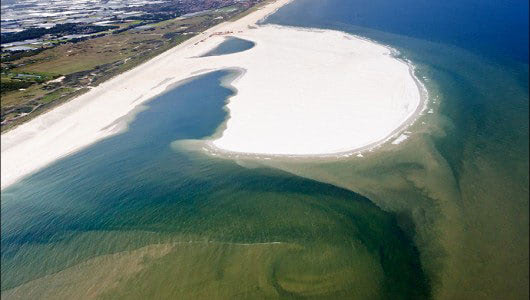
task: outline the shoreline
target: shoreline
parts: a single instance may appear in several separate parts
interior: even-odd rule
[[[220,125],[218,129],[212,136],[207,139],[198,141],[203,151],[208,155],[224,158],[233,159],[297,159],[301,160],[328,159],[338,159],[349,158],[353,156],[364,157],[362,153],[371,152],[397,140],[404,136],[405,138],[391,146],[396,146],[410,137],[410,135],[404,135],[408,128],[416,123],[428,106],[429,100],[429,94],[427,89],[415,73],[415,68],[412,62],[395,57],[394,58],[408,65],[410,74],[413,78],[420,94],[421,100],[415,111],[411,113],[401,125],[384,138],[367,145],[349,150],[337,152],[316,154],[275,154],[263,153],[241,152],[227,150],[216,146],[212,140],[221,136],[226,127],[226,124],[230,116]],[[399,51],[386,45],[381,45],[393,51],[392,55],[399,54]],[[238,91],[232,84],[234,81],[226,83],[228,88]],[[375,42],[370,39],[364,39],[372,42]],[[227,101],[236,95],[232,95]],[[243,76],[242,74],[235,77]]]
[[[396,71],[396,62],[407,65],[407,76],[411,76],[420,95],[418,105],[384,138],[355,149],[333,153],[301,155],[293,154],[248,154],[248,156],[291,157],[325,157],[350,156],[362,150],[377,148],[412,124],[426,107],[427,95],[422,94],[423,85],[415,76],[412,64],[395,57],[393,48],[339,31],[318,29],[313,31],[303,28],[264,24],[258,25],[261,21],[292,0],[280,0],[264,5],[234,21],[229,21],[216,25],[128,71],[110,79],[80,96],[7,132],[2,134],[2,190],[53,162],[103,139],[127,130],[128,124],[134,117],[134,111],[141,109],[143,103],[163,93],[166,89],[184,81],[213,71],[230,69],[242,71],[228,85],[238,93],[228,99],[225,108],[230,114],[210,138],[221,137],[235,128],[230,124],[246,113],[234,113],[232,104],[246,104],[233,98],[246,93],[246,99],[253,99],[254,104],[265,105],[272,115],[279,112],[285,114],[285,105],[278,105],[278,98],[290,99],[285,82],[308,73],[304,61],[320,72],[320,68],[336,61],[349,62],[347,52],[358,47],[361,54],[393,64]],[[196,57],[218,46],[227,36],[245,39],[255,43],[255,47],[245,51],[218,56]],[[340,78],[340,68],[333,77],[345,86],[352,83]],[[380,71],[392,72],[391,68],[377,60]],[[307,50],[296,48],[300,42],[310,43]],[[221,151],[243,156],[245,152],[234,152],[216,146]],[[264,92],[277,89],[275,97],[267,97]],[[312,61],[315,51],[322,52],[325,57],[317,57]],[[283,76],[279,85],[269,80]],[[271,63],[274,67],[277,76],[269,74]],[[311,49],[316,39],[320,48]],[[338,110],[332,104],[324,108]],[[394,73],[387,76],[403,79]],[[350,57],[364,63],[362,58]],[[286,49],[279,53],[277,47]],[[270,54],[275,51],[276,56],[271,58]],[[278,68],[285,66],[289,72]],[[298,82],[299,87],[306,87]],[[214,143],[218,140],[205,141]],[[294,69],[289,68],[287,61]],[[271,102],[262,100],[277,100]]]
[[[340,31],[315,28],[303,28],[288,26],[282,26],[270,24],[265,26],[273,26],[282,28],[282,30],[292,30],[297,32],[323,34],[324,36],[329,35],[341,35],[352,43],[367,42],[371,47],[378,48],[384,48],[387,53],[382,53],[383,56],[389,56],[392,60],[390,63],[396,64],[396,62],[406,67],[406,76],[410,76],[419,99],[417,100],[417,104],[413,104],[416,108],[397,122],[398,126],[390,128],[393,129],[378,139],[370,138],[369,142],[359,146],[349,147],[347,146],[337,151],[334,150],[330,151],[327,149],[321,152],[301,153],[289,152],[284,153],[276,152],[279,148],[273,149],[269,148],[265,149],[271,151],[246,151],[232,148],[242,147],[243,148],[248,146],[243,144],[250,144],[257,141],[252,140],[253,135],[259,135],[253,133],[245,132],[239,136],[239,145],[233,143],[226,145],[219,145],[219,141],[223,139],[223,135],[227,132],[226,128],[231,129],[229,125],[223,125],[209,140],[204,142],[207,148],[214,153],[227,157],[248,157],[265,156],[271,158],[278,158],[282,157],[295,158],[315,158],[345,156],[349,157],[354,154],[377,148],[388,141],[394,138],[403,131],[415,122],[425,109],[428,101],[428,92],[423,84],[415,74],[415,67],[409,60],[398,57],[400,52],[390,46],[381,44],[375,41]],[[282,104],[272,101],[267,97],[258,95],[255,93],[249,96],[248,93],[244,96],[234,95],[229,98],[226,107],[230,114],[225,124],[229,123],[234,117],[241,119],[243,114],[251,114],[251,117],[245,118],[253,118],[257,117],[258,121],[248,122],[243,125],[237,124],[240,128],[245,127],[252,127],[259,128],[259,123],[268,124],[263,118],[259,120],[260,114],[273,114],[282,113],[277,109],[270,109],[262,107],[263,111],[260,111],[258,115],[255,114],[255,109],[250,108],[243,112],[240,110],[235,117],[234,115],[231,108],[256,97],[249,97],[252,96],[260,97],[263,102],[269,100],[273,108],[276,104],[279,108]],[[304,101],[311,102],[312,99],[301,98],[298,102],[292,100],[286,104],[296,105],[301,103],[305,105]],[[300,122],[306,121],[303,125],[310,125],[311,121],[298,114]],[[294,94],[288,94],[289,90],[284,88],[286,94],[281,96],[282,100],[286,100]],[[361,85],[352,78],[350,83],[354,85]],[[294,122],[287,122],[283,128],[288,128]],[[269,137],[269,141],[272,144],[276,141]],[[253,100],[253,104],[259,104],[259,100]],[[317,86],[319,82],[312,82],[315,84],[307,86]],[[330,130],[327,134],[333,135],[334,131]],[[343,89],[346,95],[349,89]],[[378,78],[373,81],[368,83],[378,82]],[[237,83],[232,84],[237,88],[239,88]],[[345,72],[345,76],[350,76],[351,74]],[[290,118],[290,115],[279,121]],[[321,122],[322,127],[327,125],[323,122]],[[286,68],[286,72],[290,72],[290,68]],[[320,104],[327,104],[324,100]],[[293,133],[290,137],[297,137]],[[307,136],[310,140],[314,136]],[[355,94],[352,99],[358,98]],[[292,77],[284,76],[284,77],[293,79]],[[250,89],[246,85],[245,90]],[[334,42],[341,43],[335,39]],[[390,66],[388,71],[392,72]],[[295,134],[302,133],[301,130]],[[271,132],[264,131],[266,134]],[[293,118],[296,119],[296,113]],[[382,75],[386,76],[383,71]],[[315,34],[314,38],[318,38]],[[338,44],[339,48],[342,45]],[[309,44],[308,48],[312,47]],[[376,102],[375,106],[379,105]],[[411,103],[406,103],[407,106]],[[339,130],[343,128],[336,128]],[[305,73],[299,73],[300,75]],[[356,102],[355,100],[350,102]],[[236,125],[232,125],[234,128]],[[367,59],[370,60],[369,56]]]
[[[23,178],[43,168],[57,160],[67,156],[103,139],[126,129],[127,124],[113,124],[119,119],[124,117],[138,106],[164,92],[167,87],[191,76],[205,73],[209,67],[196,67],[187,71],[191,64],[198,64],[192,60],[193,56],[219,44],[221,35],[214,35],[220,32],[236,32],[246,30],[292,0],[278,0],[261,6],[235,20],[228,20],[205,30],[170,49],[102,83],[83,94],[1,134],[1,191]],[[162,72],[171,76],[158,79]],[[164,61],[174,62],[169,67]],[[171,67],[179,67],[174,70],[167,70]],[[145,76],[146,72],[153,76]],[[38,157],[34,156],[37,151]]]

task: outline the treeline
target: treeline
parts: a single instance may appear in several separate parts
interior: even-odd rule
[[[155,23],[152,21],[142,21],[142,22],[135,24],[130,25],[126,27],[119,29],[113,31],[112,34],[118,34],[124,32],[128,30],[134,29],[134,28],[150,24]]]
[[[83,37],[77,38],[73,38],[67,41],[73,43],[77,43],[88,39],[91,38],[96,38],[100,37],[105,36],[105,33],[100,33],[100,34],[89,36],[91,37]]]
[[[139,23],[130,25],[126,27],[119,29],[113,31],[112,34],[118,34],[134,28],[148,24],[145,22],[141,22]]]
[[[181,15],[178,13],[147,13],[149,14],[145,14],[138,16],[130,16],[125,19],[132,20],[144,20],[148,21],[157,22],[163,21],[175,18]]]
[[[175,18],[179,16],[178,14],[174,13],[157,13],[153,14],[146,14],[139,16],[131,16],[126,18],[125,20],[140,20],[141,22],[127,26],[127,27],[115,30],[111,33],[116,34],[117,34],[142,26],[167,20]]]
[[[17,90],[22,88],[26,88],[32,85],[35,82],[16,80],[12,80],[6,81],[8,80],[2,80],[0,83],[0,93],[3,94],[9,91]]]
[[[111,29],[119,28],[119,26],[114,26],[86,25],[74,23],[67,23],[63,24],[56,24],[54,27],[46,29],[47,28],[32,28],[26,29],[20,32],[10,33],[1,33],[1,43],[8,43],[33,39],[39,38],[47,34],[59,35],[60,36],[64,35],[79,34],[89,34],[104,31]]]
[[[28,57],[34,55],[36,55],[46,49],[44,48],[35,48],[37,49],[29,50],[25,50],[11,51],[5,55],[2,56],[0,61],[3,63],[13,61],[24,57]]]

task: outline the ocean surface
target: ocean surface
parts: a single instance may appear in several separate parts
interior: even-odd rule
[[[223,104],[236,92],[228,84],[240,71],[232,70],[217,71],[182,82],[132,112],[128,129],[58,161],[1,192],[1,298],[46,299],[101,298],[106,299],[246,299],[267,298],[448,299],[527,299],[529,283],[528,264],[528,97],[528,2],[398,0],[394,1],[296,0],[266,20],[275,24],[343,30],[393,47],[416,66],[416,74],[429,90],[428,110],[408,129],[411,137],[398,145],[387,145],[362,157],[321,160],[229,160],[206,154],[190,146],[214,134],[228,116]],[[228,45],[228,53],[245,50],[245,43]]]
[[[396,214],[419,250],[422,266],[428,277],[433,299],[527,299],[529,291],[529,171],[528,116],[529,110],[528,33],[528,1],[457,0],[441,1],[404,0],[391,1],[369,0],[296,0],[269,18],[267,22],[285,25],[339,30],[362,36],[397,49],[401,57],[411,60],[416,67],[416,74],[429,89],[430,99],[426,113],[409,130],[412,136],[396,147],[387,147],[357,160],[321,164],[299,165],[295,163],[275,163],[276,167],[306,177],[340,186],[364,195],[384,210]]]

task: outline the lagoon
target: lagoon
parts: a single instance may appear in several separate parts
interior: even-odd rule
[[[213,133],[227,115],[223,107],[227,97],[234,93],[226,84],[236,75],[233,71],[217,71],[182,83],[150,101],[136,111],[127,131],[99,142],[48,167],[2,191],[2,297],[42,298],[101,297],[130,299],[157,296],[173,297],[232,298],[242,294],[253,298],[306,295],[337,297],[342,296],[379,297],[400,295],[405,298],[421,298],[429,293],[427,281],[420,267],[418,252],[399,226],[394,215],[383,211],[365,198],[353,192],[265,167],[245,168],[233,161],[215,158],[170,146],[176,141],[205,138]],[[87,289],[89,283],[95,283],[97,288]]]
[[[202,55],[200,57],[214,56],[225,55],[244,51],[250,49],[255,46],[254,42],[239,38],[233,37],[227,37],[226,39],[213,49],[210,50]]]

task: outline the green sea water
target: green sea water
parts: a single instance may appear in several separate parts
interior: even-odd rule
[[[179,84],[136,110],[127,130],[61,160],[2,191],[1,230],[1,298],[38,299],[251,299],[274,298],[382,299],[528,299],[528,53],[518,33],[520,15],[510,15],[511,9],[486,1],[487,8],[472,1],[457,2],[387,1],[297,0],[274,14],[268,21],[288,25],[337,29],[367,37],[400,50],[401,57],[411,60],[430,94],[427,111],[408,129],[410,137],[399,145],[388,144],[361,157],[315,159],[237,160],[219,158],[181,145],[213,135],[228,116],[223,107],[227,97],[235,93],[228,84],[238,71],[217,71]],[[477,26],[477,19],[491,26]]]
[[[283,25],[335,29],[366,37],[397,49],[403,58],[411,60],[416,67],[415,72],[429,90],[429,104],[423,116],[409,129],[410,137],[400,145],[388,145],[361,158],[346,160],[314,162],[278,161],[266,164],[312,179],[333,184],[363,194],[385,211],[397,214],[400,225],[414,241],[419,250],[422,266],[430,281],[432,297],[436,299],[529,299],[529,178],[528,115],[529,111],[528,72],[528,1],[428,1],[406,0],[390,1],[340,0],[298,0],[284,7],[270,18],[269,22]]]
[[[211,136],[228,115],[223,108],[227,97],[234,93],[227,84],[239,71],[218,71],[191,80],[169,90],[137,110],[128,130],[59,161],[5,190],[2,195],[2,295],[5,299],[20,297],[24,299],[42,298],[55,299],[89,298],[130,299],[162,298],[211,299],[298,297],[353,297],[378,299],[382,297],[423,298],[429,294],[429,284],[420,264],[418,252],[412,241],[398,225],[396,215],[384,211],[365,198],[353,192],[270,168],[246,168],[234,162],[171,147],[175,141],[205,138]]]

